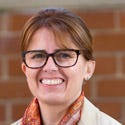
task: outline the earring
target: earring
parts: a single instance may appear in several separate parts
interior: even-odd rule
[[[85,79],[87,82],[90,78],[90,77],[89,74]]]

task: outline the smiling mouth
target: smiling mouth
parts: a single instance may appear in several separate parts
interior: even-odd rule
[[[65,81],[62,79],[42,79],[39,81],[43,84],[48,85],[58,85],[63,83]]]

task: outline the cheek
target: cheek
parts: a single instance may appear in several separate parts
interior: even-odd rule
[[[84,71],[84,67],[78,66],[76,67],[75,65],[74,67],[70,67],[70,68],[64,71],[64,72],[67,77],[69,83],[70,81],[73,86],[74,82],[75,84],[79,84],[77,83],[82,84],[83,82],[85,72]]]
[[[71,100],[74,101],[77,97],[78,99],[78,97],[83,89],[83,80],[84,74],[83,76],[84,72],[83,74],[84,70],[83,72],[82,67],[70,67],[69,70],[68,68],[66,72],[65,70],[65,74],[67,77],[67,92],[66,90],[67,94],[66,92],[66,98],[69,98],[66,100]]]
[[[33,69],[27,69],[25,74],[26,76],[27,83],[31,92],[34,96],[36,96],[37,86],[38,88],[37,83],[37,77],[38,71]]]
[[[69,68],[69,70],[67,70],[68,82],[70,82],[70,85],[73,86],[77,84],[78,86],[76,87],[81,88],[83,86],[83,82],[86,74],[86,66],[84,62],[78,62],[77,65],[74,66]]]
[[[37,73],[38,71],[34,69],[31,69],[27,68],[25,73],[27,80],[28,84],[32,84],[31,83],[36,81],[37,75]]]

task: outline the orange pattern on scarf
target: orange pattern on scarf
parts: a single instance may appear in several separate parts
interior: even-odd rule
[[[81,115],[81,110],[83,106],[84,96],[84,92],[82,92],[80,96],[73,104],[69,109],[65,116],[62,119],[58,125],[77,125],[78,121],[79,122]],[[43,125],[41,117],[39,104],[37,99],[35,97],[33,100],[27,108],[22,119],[22,125]]]

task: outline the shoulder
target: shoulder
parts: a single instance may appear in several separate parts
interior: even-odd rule
[[[12,125],[21,125],[21,123],[22,119],[19,119],[19,120],[11,124]]]
[[[100,119],[99,122],[102,123],[102,122],[106,124],[107,125],[122,125],[120,123],[108,115],[103,112],[99,111],[98,114],[98,118]]]
[[[98,125],[121,125],[120,123],[106,114],[102,112],[96,107],[87,99],[85,97],[84,102],[84,104],[81,117],[80,124],[78,125],[93,125],[91,124]]]

